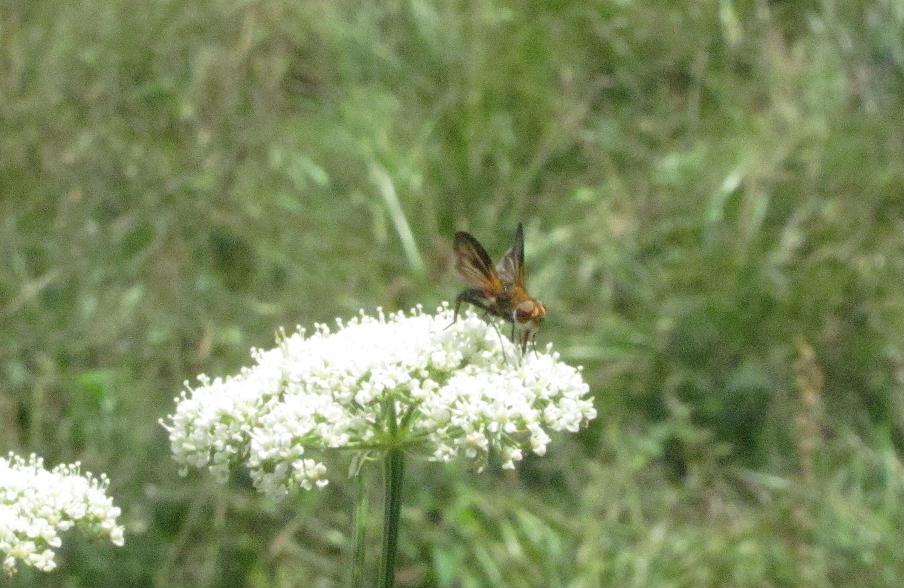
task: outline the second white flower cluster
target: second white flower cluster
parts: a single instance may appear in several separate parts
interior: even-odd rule
[[[79,465],[60,465],[50,470],[45,469],[41,459],[33,455],[27,460],[11,454],[6,458],[0,458],[0,554],[3,558],[3,567],[6,574],[14,573],[17,560],[43,571],[50,571],[56,567],[54,549],[61,547],[60,533],[76,526],[88,532],[108,537],[113,544],[120,546],[124,544],[123,529],[117,522],[120,510],[105,493],[109,482],[105,477],[96,478],[88,474],[81,474]]]
[[[222,478],[235,466],[243,465],[260,491],[279,496],[296,487],[308,489],[327,484],[325,450],[366,450],[400,446],[444,462],[463,455],[480,470],[491,455],[498,455],[504,467],[513,468],[527,450],[542,456],[554,430],[575,432],[597,415],[579,370],[560,361],[557,353],[529,352],[523,356],[489,324],[468,311],[453,324],[452,312],[445,304],[432,315],[417,309],[408,314],[360,316],[334,330],[320,324],[310,336],[302,330],[282,339],[276,349],[252,351],[254,364],[232,377],[211,379],[201,376],[197,387],[188,387],[177,400],[176,412],[165,421],[175,460],[185,467],[206,467]]]

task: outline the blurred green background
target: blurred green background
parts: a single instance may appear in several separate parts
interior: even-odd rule
[[[904,7],[899,1],[505,1],[85,0],[78,2],[4,0],[0,6],[0,449],[40,453],[52,464],[80,459],[89,470],[108,472],[128,533],[124,549],[70,534],[57,571],[47,576],[22,570],[13,587],[330,587],[346,585],[352,488],[341,481],[280,503],[263,500],[242,479],[223,488],[201,471],[179,479],[158,419],[170,412],[183,381],[203,372],[226,376],[249,362],[250,346],[271,347],[276,327],[325,321],[364,309],[432,306],[460,289],[450,260],[453,230],[469,229],[497,256],[507,248],[518,220],[525,222],[529,287],[551,312],[539,342],[553,342],[568,362],[583,364],[601,416],[584,433],[556,437],[546,458],[529,458],[515,474],[413,463],[408,469],[398,584],[402,587],[901,587],[904,577]],[[375,494],[371,557],[379,550],[379,479],[372,471]]]

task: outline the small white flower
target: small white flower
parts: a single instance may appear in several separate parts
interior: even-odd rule
[[[445,304],[432,315],[416,310],[372,317],[362,314],[346,323],[338,321],[336,331],[319,324],[311,335],[302,330],[282,339],[276,349],[251,351],[254,364],[231,377],[211,379],[201,375],[198,387],[188,387],[176,400],[176,411],[161,423],[169,432],[174,459],[183,467],[206,467],[224,480],[232,466],[244,464],[258,490],[278,497],[295,488],[321,488],[327,484],[325,456],[333,449],[370,449],[396,445],[443,462],[459,457],[470,460],[478,471],[484,467],[492,453],[499,456],[505,468],[513,468],[527,450],[543,456],[553,431],[576,431],[597,415],[580,370],[561,362],[551,351],[522,354],[489,324],[469,311],[453,324],[453,311]]]
[[[56,566],[53,549],[62,546],[59,533],[76,526],[96,534],[108,537],[116,546],[124,545],[123,528],[116,523],[121,510],[113,506],[112,499],[105,494],[110,482],[105,476],[95,477],[88,473],[82,474],[78,463],[71,465],[60,465],[50,470],[44,468],[42,459],[32,455],[26,460],[12,454],[5,458],[0,458],[0,554],[4,571],[8,574],[14,573],[18,561],[42,571],[52,571]]]

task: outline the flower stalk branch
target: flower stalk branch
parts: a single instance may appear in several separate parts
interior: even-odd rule
[[[404,451],[399,448],[394,448],[387,451],[384,460],[383,476],[384,480],[384,503],[383,544],[382,548],[380,577],[378,587],[383,588],[392,588],[394,584],[396,559],[400,521],[401,497],[404,469]]]
[[[364,576],[366,533],[368,514],[368,499],[363,468],[362,466],[357,473],[353,475],[355,487],[355,506],[353,516],[353,523],[354,529],[352,575],[351,584],[352,588],[364,588]]]

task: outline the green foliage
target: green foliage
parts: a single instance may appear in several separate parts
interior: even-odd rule
[[[580,364],[597,396],[600,418],[578,441],[558,439],[543,459],[530,459],[517,474],[472,476],[452,468],[413,466],[406,480],[399,586],[504,586],[899,586],[904,579],[902,453],[904,446],[904,121],[904,12],[896,2],[651,1],[589,2],[348,2],[117,0],[60,3],[5,0],[0,12],[0,447],[109,473],[127,528],[127,546],[118,550],[70,537],[62,569],[46,577],[23,573],[13,584],[56,586],[339,586],[347,582],[351,484],[273,504],[258,498],[243,479],[223,489],[201,474],[178,478],[159,424],[186,378],[231,373],[246,361],[249,346],[270,346],[276,326],[313,323],[378,305],[395,308],[452,298],[459,286],[449,262],[452,231],[468,227],[497,255],[506,249],[516,222],[525,221],[529,288],[547,303],[551,317],[541,336]]]

